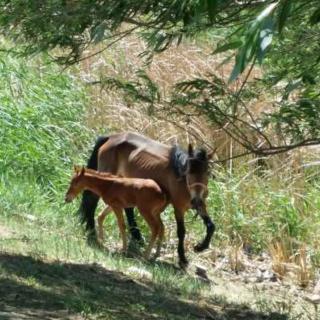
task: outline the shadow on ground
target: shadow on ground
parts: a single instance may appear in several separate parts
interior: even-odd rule
[[[8,320],[27,319],[140,319],[261,319],[287,319],[282,315],[278,314],[266,315],[254,312],[243,306],[220,304],[214,301],[201,301],[201,305],[195,301],[187,301],[181,298],[178,292],[160,290],[151,282],[139,282],[132,279],[120,272],[110,271],[96,264],[79,264],[55,262],[46,262],[27,256],[0,253],[0,319]]]

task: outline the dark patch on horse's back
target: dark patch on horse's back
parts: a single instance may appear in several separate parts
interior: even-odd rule
[[[173,146],[170,152],[169,161],[169,165],[172,167],[174,172],[177,177],[181,177],[185,176],[186,169],[187,165],[188,154],[178,146]]]

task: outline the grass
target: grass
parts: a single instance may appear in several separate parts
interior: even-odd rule
[[[85,108],[87,103],[83,87],[69,76],[61,74],[58,68],[48,63],[45,56],[41,60],[43,65],[39,68],[39,61],[31,61],[27,63],[8,54],[0,53],[0,144],[7,147],[0,150],[0,164],[2,181],[11,179],[16,176],[34,180],[47,189],[56,190],[66,174],[66,168],[71,167],[73,161],[81,158],[80,153],[89,141],[89,132],[84,125]]]
[[[219,180],[212,184],[209,199],[209,207],[216,213],[215,217],[217,224],[223,226],[222,236],[227,235],[229,239],[237,235],[239,235],[244,243],[254,247],[255,250],[266,249],[266,244],[275,238],[285,236],[289,238],[294,238],[298,241],[304,241],[310,244],[318,240],[316,231],[317,226],[312,223],[319,221],[320,205],[315,195],[320,186],[317,179],[305,183],[303,187],[298,189],[295,185],[298,179],[306,179],[297,177],[288,177],[290,167],[287,172],[277,173],[267,172],[267,175],[245,175],[241,173],[235,173],[231,176],[221,170]]]
[[[210,285],[195,277],[192,273],[185,273],[175,267],[173,262],[160,261],[153,263],[146,262],[138,258],[126,257],[111,250],[101,250],[89,247],[80,232],[75,228],[76,222],[71,216],[63,225],[48,228],[44,223],[17,216],[0,219],[1,232],[7,231],[0,242],[0,292],[4,298],[1,310],[5,315],[15,312],[22,315],[34,313],[41,317],[49,316],[52,311],[59,318],[65,319],[81,315],[84,319],[121,319],[127,317],[149,319],[155,318],[164,319],[234,319],[246,317],[253,319],[274,319],[274,314],[279,319],[287,319],[286,312],[279,313],[276,308],[260,311],[259,299],[267,294],[255,294],[259,298],[251,301],[250,307],[236,296],[231,301],[228,295],[228,290],[221,292],[221,289],[226,287],[226,283]]]

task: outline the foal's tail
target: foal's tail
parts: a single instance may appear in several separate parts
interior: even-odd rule
[[[82,195],[82,199],[81,204],[79,210],[81,224],[86,223],[86,229],[91,234],[95,235],[95,227],[94,216],[95,212],[99,199],[99,197],[91,191],[85,190]],[[107,141],[108,141],[109,137],[102,136],[97,138],[96,142],[90,157],[86,166],[91,169],[97,170],[98,166],[98,152],[100,147]]]

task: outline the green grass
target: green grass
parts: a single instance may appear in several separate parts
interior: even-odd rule
[[[227,282],[206,284],[199,279],[190,271],[186,273],[175,267],[175,260],[152,262],[147,262],[138,257],[128,257],[118,253],[110,242],[108,246],[110,250],[89,247],[77,225],[75,218],[71,216],[64,220],[64,225],[51,223],[47,225],[43,221],[21,216],[0,217],[1,233],[6,229],[7,234],[0,240],[0,293],[4,298],[2,311],[19,313],[34,312],[40,317],[48,316],[47,312],[54,310],[56,316],[62,319],[68,318],[63,312],[68,309],[68,316],[81,315],[86,319],[123,319],[129,317],[133,319],[206,319],[241,319],[245,317],[253,319],[286,319],[287,311],[278,312],[278,307],[267,308],[260,300],[270,301],[271,297],[264,292],[255,292],[255,298],[242,286],[241,299],[237,293],[233,294]],[[11,300],[17,291],[20,295]]]
[[[297,243],[306,243],[315,255],[319,249],[318,244],[320,240],[318,230],[320,219],[320,205],[319,198],[320,184],[318,179],[314,178],[308,181],[308,175],[313,176],[311,172],[305,172],[303,177],[290,173],[290,167],[282,172],[267,171],[262,175],[253,174],[244,166],[237,168],[232,177],[221,169],[216,180],[211,183],[208,204],[209,209],[217,225],[217,232],[216,237],[222,242],[231,242],[237,240],[248,246],[255,252],[260,252],[266,250],[270,241],[281,238],[288,238]]]
[[[28,61],[20,60],[8,54],[0,53],[0,145],[5,147],[0,148],[0,164],[1,180],[11,180],[16,177],[33,180],[47,189],[56,190],[60,188],[61,182],[74,161],[81,159],[81,152],[89,140],[89,132],[84,125],[85,119],[86,99],[84,90],[72,77],[61,73],[57,67],[51,64],[43,56],[41,68],[38,61]]]

